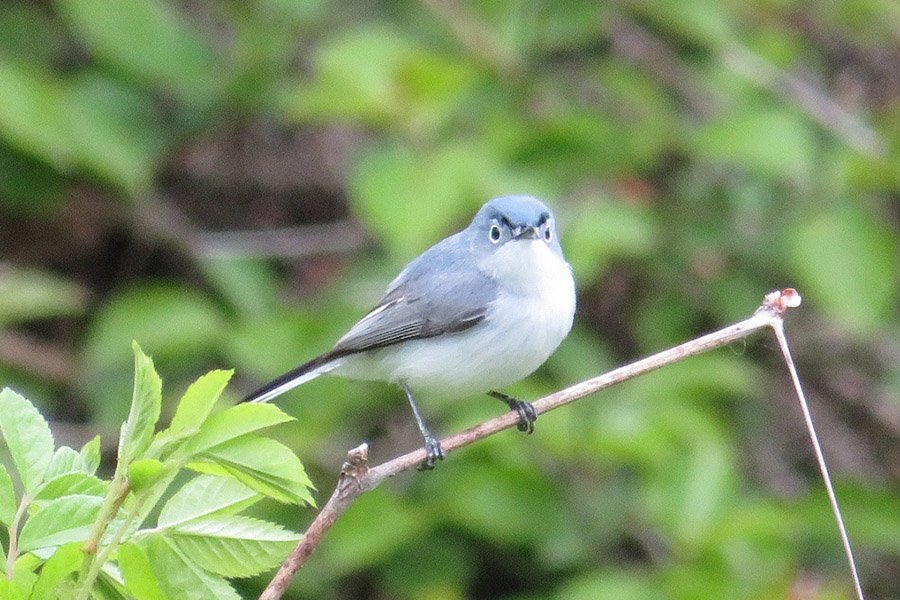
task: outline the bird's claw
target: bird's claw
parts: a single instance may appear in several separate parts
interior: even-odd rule
[[[418,465],[417,469],[421,471],[430,470],[434,468],[436,461],[443,460],[444,454],[439,440],[431,435],[424,438],[424,448],[426,453],[426,457],[424,461]]]
[[[510,401],[510,409],[516,411],[519,417],[519,421],[517,425],[517,429],[528,434],[534,433],[534,423],[538,417],[533,405],[529,402],[514,399]]]

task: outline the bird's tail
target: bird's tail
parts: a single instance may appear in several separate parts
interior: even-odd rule
[[[335,361],[337,357],[332,353],[326,353],[303,364],[266,384],[244,398],[241,402],[252,402],[257,403],[266,402],[296,387],[330,371],[337,366]]]

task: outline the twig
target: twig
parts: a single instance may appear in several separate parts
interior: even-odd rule
[[[365,231],[357,224],[350,221],[339,221],[332,223],[279,228],[260,231],[231,231],[198,233],[194,238],[193,246],[198,255],[208,257],[268,257],[295,258],[325,254],[349,252],[363,247],[368,241]]]
[[[460,42],[472,55],[500,73],[505,75],[514,77],[522,72],[522,65],[514,52],[509,50],[507,46],[498,42],[497,33],[489,28],[468,11],[465,5],[457,0],[423,0],[423,5],[435,13],[448,27]]]
[[[69,383],[74,380],[78,372],[76,361],[72,353],[27,335],[5,330],[0,330],[0,361],[11,365],[37,377],[55,382]]]
[[[744,46],[737,44],[729,44],[720,52],[720,61],[734,72],[772,91],[793,102],[809,116],[855,150],[871,157],[881,158],[887,155],[888,143],[878,131],[870,126],[859,116],[847,110],[824,92],[800,77],[789,72],[780,70],[762,57]]]
[[[763,303],[751,317],[732,325],[546,396],[533,403],[536,414],[542,414],[598,391],[668,364],[733,342],[766,327],[771,327],[777,332],[781,330],[783,312],[800,304],[800,297],[795,290],[789,288],[767,294]],[[278,572],[260,596],[260,600],[276,600],[281,597],[293,577],[322,540],[323,536],[357,497],[380,484],[383,480],[415,467],[425,459],[425,449],[416,450],[371,468],[367,465],[367,446],[363,444],[349,453],[334,493],[309,527],[306,534],[282,565]],[[518,414],[511,411],[441,440],[441,446],[446,454],[506,429],[516,426],[519,420]],[[822,457],[818,442],[814,441],[818,457]],[[849,560],[856,579],[852,556],[848,553]],[[819,462],[827,478],[823,458]],[[835,512],[836,518],[840,521],[840,512]],[[815,434],[809,421],[811,434]],[[858,591],[859,600],[864,599]],[[849,549],[849,541],[844,546]]]
[[[830,505],[837,524],[842,544],[851,572],[855,592],[858,600],[864,600],[864,597],[848,535],[846,531],[844,523],[825,460],[812,419],[808,404],[794,364],[783,328],[783,323],[780,319],[771,324],[788,367],[793,384],[799,400],[820,472],[823,478]]]

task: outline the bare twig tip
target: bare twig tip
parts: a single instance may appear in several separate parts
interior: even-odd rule
[[[347,457],[347,461],[342,465],[341,475],[351,477],[358,479],[365,475],[368,471],[368,444],[364,443],[359,446],[349,451]]]
[[[773,312],[780,315],[789,309],[799,307],[802,301],[800,294],[793,288],[787,288],[771,292],[765,296],[762,304],[761,309]]]

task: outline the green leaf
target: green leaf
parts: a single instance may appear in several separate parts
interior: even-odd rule
[[[552,600],[652,600],[668,596],[662,586],[638,573],[619,572],[614,570],[595,574],[576,576],[563,584],[557,593],[552,596]]]
[[[120,358],[122,345],[134,339],[140,340],[143,347],[158,360],[193,356],[213,347],[220,338],[224,327],[220,311],[209,298],[193,290],[172,284],[155,282],[139,284],[113,295],[99,310],[89,329],[86,344],[86,366],[96,372],[106,369],[118,369],[123,364]]]
[[[108,488],[108,483],[88,473],[72,472],[60,475],[47,481],[40,489],[35,496],[35,501],[44,502],[71,495],[85,495],[101,497],[105,496]]]
[[[59,591],[59,584],[70,575],[78,570],[81,565],[84,556],[81,550],[81,541],[66,544],[57,548],[52,557],[44,563],[29,600],[54,600],[66,597]]]
[[[84,495],[70,495],[50,501],[42,510],[29,517],[22,529],[20,537],[20,550],[24,552],[60,545],[75,541],[83,541],[86,537],[103,501],[103,497]]]
[[[354,207],[380,238],[399,256],[408,256],[421,251],[436,239],[446,234],[452,224],[465,217],[471,217],[472,200],[482,195],[489,182],[496,178],[497,161],[485,147],[461,142],[444,147],[427,156],[404,147],[390,146],[369,151],[357,164],[351,176],[352,198]],[[417,223],[411,228],[408,223]]]
[[[191,384],[180,401],[169,427],[167,433],[175,436],[192,434],[197,431],[207,418],[215,404],[218,400],[234,372],[233,370],[213,370],[199,378]]]
[[[174,527],[191,520],[214,515],[220,516],[234,514],[254,503],[260,498],[259,494],[233,478],[208,476],[198,476],[187,483],[170,498],[162,508],[158,520],[158,528]]]
[[[0,143],[0,181],[0,195],[3,199],[5,210],[14,213],[39,216],[51,213],[60,207],[66,199],[64,192],[63,176],[49,165],[35,157],[21,153],[4,144]],[[15,306],[20,309],[25,308],[22,303],[16,302]]]
[[[39,319],[54,317],[75,315],[82,312],[85,305],[86,294],[83,287],[67,279],[40,270],[16,267],[0,269],[0,325],[7,325]]]
[[[159,156],[164,148],[164,140],[157,115],[153,110],[150,95],[111,78],[92,72],[83,72],[68,81],[66,104],[73,134],[79,142],[73,150],[78,164],[135,196],[147,189],[155,172]]]
[[[15,581],[7,579],[5,576],[0,579],[0,600],[26,600],[27,596],[20,588]]]
[[[133,460],[141,455],[150,445],[154,431],[155,424],[159,418],[161,409],[161,381],[154,368],[152,360],[144,354],[136,341],[132,343],[135,356],[135,371],[134,390],[131,408],[128,418],[123,426],[120,440],[118,456],[120,465],[126,466]]]
[[[261,429],[292,420],[294,419],[273,404],[251,403],[243,403],[234,406],[207,419],[200,428],[199,432],[186,443],[183,451],[188,455],[193,455],[236,438]]]
[[[141,547],[146,553],[151,569],[160,589],[166,597],[182,600],[207,600],[214,598],[221,600],[240,600],[239,596],[224,579],[210,574],[205,571],[178,548],[174,542],[160,535],[155,535],[141,541]]]
[[[0,429],[6,442],[26,494],[31,494],[37,489],[44,477],[53,454],[54,441],[47,423],[33,405],[27,399],[6,387],[0,394]]]
[[[310,491],[313,487],[304,470],[302,463],[285,445],[270,439],[251,435],[245,435],[239,438],[209,449],[199,456],[201,460],[188,464],[189,468],[202,472],[217,475],[228,474],[262,494],[282,502],[299,504],[303,502],[314,505]]]
[[[278,295],[278,278],[272,264],[261,258],[245,256],[216,255],[214,251],[210,255],[202,257],[201,265],[207,278],[243,319],[262,318],[275,312]]]
[[[80,451],[85,469],[85,472],[89,474],[95,474],[100,465],[101,457],[101,440],[99,435],[93,438],[84,445]]]
[[[17,508],[17,503],[11,478],[5,466],[0,463],[0,523],[7,525],[11,523],[15,515]]]
[[[209,90],[213,74],[221,75],[221,71],[215,68],[214,57],[204,41],[189,25],[188,21],[170,5],[159,0],[57,0],[55,4],[61,16],[91,50],[105,60],[125,70],[128,74],[151,82],[174,85],[179,91],[195,94]]]
[[[36,64],[49,64],[58,58],[65,47],[64,36],[52,14],[38,6],[31,3],[0,3],[0,53],[6,56],[29,61]]]
[[[862,336],[884,328],[898,298],[897,275],[900,271],[900,256],[897,239],[883,222],[876,219],[861,207],[849,203],[840,210],[823,212],[803,223],[796,231],[789,234],[790,254],[795,271],[802,285],[798,287],[807,300],[805,304],[823,309],[834,319]]]
[[[137,600],[166,600],[167,598],[160,589],[157,581],[153,574],[152,568],[148,557],[140,547],[131,543],[125,543],[118,550],[118,565],[124,579],[126,590]]]
[[[45,480],[49,480],[64,474],[76,472],[84,473],[88,470],[80,453],[69,447],[65,446],[57,448],[52,457],[45,474]]]
[[[72,163],[73,136],[65,108],[64,93],[60,86],[45,73],[16,64],[10,63],[0,58],[0,136],[13,146],[30,155],[43,160],[61,169],[69,167]]]
[[[248,577],[274,567],[289,553],[299,539],[299,535],[274,524],[242,516],[208,517],[192,520],[167,531],[166,535],[173,539],[180,550],[205,570],[227,577]]]
[[[808,125],[800,115],[786,111],[755,111],[746,108],[743,112],[729,114],[727,118],[712,123],[697,137],[697,151],[711,161],[733,163],[765,176],[779,176],[806,181],[813,171],[814,163],[813,152],[816,147],[815,139]]]
[[[565,229],[561,237],[565,244],[567,257],[573,268],[576,279],[581,287],[586,287],[602,275],[605,268],[613,259],[645,256],[651,252],[658,238],[653,219],[648,207],[622,201],[595,199],[590,204],[586,204],[579,213],[579,218],[568,224],[563,223]]]

